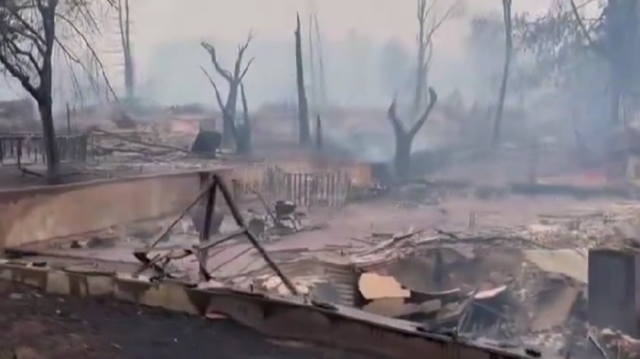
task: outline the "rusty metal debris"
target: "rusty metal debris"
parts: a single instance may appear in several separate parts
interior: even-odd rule
[[[258,251],[267,264],[276,274],[292,295],[297,295],[298,291],[288,278],[284,274],[272,259],[249,228],[236,205],[230,192],[220,175],[213,174],[209,182],[191,204],[155,239],[151,245],[143,250],[135,250],[133,256],[142,263],[142,267],[136,271],[136,275],[151,267],[160,278],[169,277],[164,269],[170,261],[194,255],[198,259],[201,282],[208,281],[214,279],[207,269],[208,251],[217,246],[241,235],[245,235],[254,249]],[[169,250],[164,255],[158,254],[152,258],[149,257],[150,252],[157,246],[160,241],[182,218],[192,208],[202,200],[206,195],[204,222],[199,245],[180,248],[180,253],[176,253],[175,249]],[[211,234],[212,220],[214,216],[217,190],[221,193],[224,200],[231,212],[233,218],[240,229],[239,230],[220,239],[212,241],[210,239]]]
[[[267,214],[260,219],[253,219],[255,228],[254,235],[257,231],[264,234],[268,227],[278,230],[278,234],[282,234],[284,230],[290,229],[294,232],[297,232],[302,229],[301,217],[304,215],[297,211],[297,205],[290,201],[280,200],[276,200],[275,204],[271,207],[264,197],[259,191],[250,188],[249,191],[254,194],[262,205],[266,213]]]
[[[453,333],[453,337],[484,338],[510,342],[515,341],[517,345],[539,345],[563,350],[572,345],[572,338],[582,332],[580,328],[572,329],[567,333],[559,334],[575,321],[586,317],[585,299],[587,258],[579,252],[544,248],[522,239],[497,235],[475,235],[471,238],[463,233],[438,231],[432,236],[421,230],[410,229],[396,234],[372,233],[371,238],[361,239],[370,245],[363,249],[351,249],[338,256],[319,257],[309,253],[298,252],[298,258],[280,264],[301,293],[313,293],[315,287],[323,287],[319,294],[326,301],[341,304],[348,301],[355,307],[374,314],[415,322],[424,330]],[[269,292],[284,294],[277,289],[281,283],[272,276],[253,272],[245,275],[254,286]],[[327,275],[338,263],[344,268],[340,277]]]

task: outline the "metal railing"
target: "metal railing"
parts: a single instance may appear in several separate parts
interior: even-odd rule
[[[44,143],[42,134],[28,133],[0,133],[0,164],[16,164],[18,165],[40,163],[46,163],[46,153],[44,147]],[[74,134],[70,135],[60,135],[56,136],[56,141],[60,162],[85,162],[87,159],[88,137],[86,134]]]

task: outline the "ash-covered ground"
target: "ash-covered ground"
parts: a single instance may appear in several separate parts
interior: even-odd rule
[[[302,343],[278,342],[269,339],[256,332],[224,319],[208,319],[139,307],[116,301],[81,300],[76,298],[45,295],[29,287],[0,281],[0,358],[35,359],[131,359],[194,358],[249,359],[280,358],[284,359],[343,358],[358,358],[359,356],[329,350],[306,347]]]

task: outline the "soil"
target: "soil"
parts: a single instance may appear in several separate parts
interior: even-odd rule
[[[256,332],[225,319],[209,319],[183,315],[165,311],[139,307],[121,302],[109,300],[82,300],[77,298],[46,295],[26,286],[0,281],[0,359],[10,358],[25,359],[117,359],[208,358],[232,359],[248,358],[308,359],[319,358],[353,358],[359,356],[306,346],[301,343],[277,342],[269,339]]]

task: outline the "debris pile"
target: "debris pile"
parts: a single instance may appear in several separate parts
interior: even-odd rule
[[[585,294],[587,268],[586,258],[582,253],[571,250],[554,250],[522,247],[524,242],[516,239],[484,237],[450,239],[438,236],[426,237],[419,231],[411,231],[382,240],[367,250],[355,249],[342,255],[300,253],[298,257],[278,264],[296,286],[299,292],[323,301],[354,306],[370,313],[417,322],[426,330],[438,332],[455,332],[459,335],[503,341],[514,340],[543,346],[561,351],[574,344],[573,336],[584,336],[586,315]],[[255,290],[287,295],[285,287],[268,269],[247,274],[244,279],[234,278],[233,285],[250,285]]]
[[[598,341],[599,348],[597,348],[605,358],[611,358],[613,357],[621,359],[628,359],[640,357],[640,339],[631,337],[623,333],[606,328],[597,333],[597,339],[593,339],[594,341]]]

